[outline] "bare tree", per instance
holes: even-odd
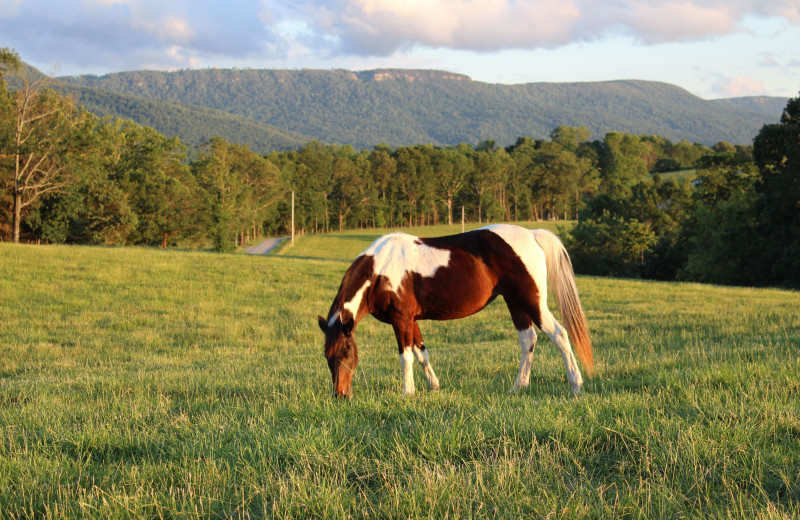
[[[13,242],[19,242],[21,221],[25,210],[45,195],[61,191],[71,183],[69,156],[74,152],[77,141],[76,130],[83,120],[80,112],[70,100],[45,87],[48,78],[35,81],[24,80],[20,89],[10,94],[9,119],[1,155],[10,162],[10,174],[6,180],[13,199]]]

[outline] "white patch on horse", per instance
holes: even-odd
[[[414,354],[411,347],[406,347],[400,357],[401,368],[403,372],[403,394],[410,395],[415,393],[415,388],[413,374],[413,363],[415,355]]]
[[[428,246],[420,242],[418,237],[400,232],[396,232],[379,238],[366,250],[361,254],[374,257],[374,274],[386,277],[392,291],[397,292],[407,272],[412,272],[424,277],[433,277],[440,267],[446,267],[450,260],[450,251],[446,249],[441,249]]]
[[[354,318],[356,317],[362,301],[364,293],[371,284],[371,280],[366,280],[362,286],[351,299],[350,301],[344,303],[342,306],[343,309],[350,311]]]
[[[521,355],[519,372],[515,383],[510,393],[515,393],[520,390],[525,389],[529,386],[531,369],[532,367],[533,353],[537,338],[537,335],[532,325],[529,329],[518,330]]]
[[[414,345],[413,350],[414,354],[418,362],[423,368],[428,384],[429,390],[435,391],[439,389],[439,381],[430,363],[428,350],[423,347],[422,349]]]
[[[354,319],[356,319],[363,297],[365,291],[371,284],[371,280],[366,280],[362,286],[349,301],[343,303],[341,308],[334,313],[328,323],[329,327],[331,327],[341,315],[341,310],[346,310],[350,312]]]
[[[527,271],[540,291],[540,298],[544,297],[546,303],[546,292],[547,282],[546,261],[544,252],[535,239],[532,231],[518,226],[503,224],[497,224],[484,227],[483,229],[493,232],[504,240],[514,251],[520,258],[525,266]]]

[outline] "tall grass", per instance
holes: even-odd
[[[471,318],[452,322],[424,322],[421,326],[443,389],[428,394],[417,369],[417,396],[402,397],[399,364],[391,328],[367,317],[356,330],[360,359],[352,401],[334,401],[315,316],[326,311],[350,259],[370,243],[358,233],[303,238],[281,258],[132,249],[0,245],[0,518],[402,517],[427,518],[513,517],[588,518],[621,517],[796,518],[800,513],[799,299],[797,292],[589,278],[577,280],[594,341],[598,375],[573,399],[560,357],[544,335],[539,337],[529,391],[508,396],[518,369],[518,341],[502,301]]]

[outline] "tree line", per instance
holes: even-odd
[[[747,151],[719,144],[715,153],[701,156],[697,164],[697,177],[691,184],[677,189],[675,184],[663,182],[658,175],[636,184],[626,194],[603,192],[588,200],[580,212],[580,221],[571,229],[568,241],[577,270],[591,274],[635,276],[740,285],[800,287],[800,97],[789,101],[779,122],[763,126]]]
[[[298,149],[260,155],[243,146],[214,137],[202,147],[196,159],[188,161],[184,144],[129,121],[96,117],[40,82],[28,82],[10,91],[0,75],[0,238],[13,241],[210,248],[226,252],[259,235],[286,232],[289,222],[289,192],[296,193],[295,226],[302,234],[368,227],[383,228],[457,222],[463,212],[470,222],[558,219],[578,221],[565,236],[578,272],[754,285],[798,285],[800,249],[798,207],[798,100],[790,101],[779,124],[764,126],[751,147],[719,142],[712,147],[661,137],[612,132],[595,141],[584,127],[557,127],[547,139],[519,138],[512,146],[500,147],[492,140],[452,147],[379,145],[368,151],[313,141]],[[6,49],[0,52],[0,71],[19,68],[18,56]],[[696,180],[665,178],[660,174],[695,167]]]

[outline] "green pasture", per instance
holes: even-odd
[[[320,259],[339,260],[351,262],[377,238],[382,235],[397,231],[424,237],[443,236],[462,232],[462,224],[428,226],[351,230],[331,235],[322,234],[313,235],[305,235],[296,239],[294,247],[289,245],[288,240],[279,246],[274,254],[278,256],[293,257],[303,259]],[[523,222],[519,224],[531,228],[546,228],[558,234],[560,228],[568,229],[574,225],[574,221],[544,221],[540,222]],[[466,232],[483,227],[489,224],[468,223],[463,228]]]
[[[399,362],[391,328],[367,317],[356,329],[360,358],[352,401],[333,400],[316,315],[326,313],[350,259],[368,246],[376,232],[346,232],[341,235],[305,236],[276,256],[229,255],[144,249],[0,245],[0,518],[797,518],[800,514],[800,298],[797,292],[580,277],[577,281],[592,333],[598,374],[573,398],[560,356],[542,333],[536,350],[529,390],[509,396],[519,364],[518,340],[502,301],[472,317],[455,322],[424,322],[421,327],[442,387],[438,393],[426,393],[423,374],[417,369],[417,395],[402,397]]]
[[[658,175],[661,177],[662,181],[669,181],[674,179],[679,182],[686,180],[690,181],[694,180],[697,175],[697,170],[692,168],[688,169],[680,170],[669,172],[659,173]]]

